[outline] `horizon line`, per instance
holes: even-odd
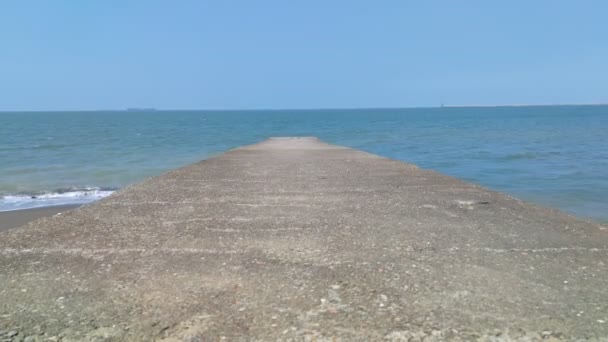
[[[320,107],[298,108],[180,108],[133,107],[129,107],[118,109],[51,109],[29,110],[0,110],[0,113],[14,113],[37,112],[127,112],[182,111],[215,111],[220,112],[243,111],[305,111],[328,110],[383,110],[406,109],[430,109],[453,108],[488,108],[511,107],[546,107],[569,106],[607,106],[608,102],[601,102],[597,103],[574,103],[552,104],[500,104],[478,105],[458,104],[452,105],[442,104],[438,106],[402,106],[396,107],[392,106],[349,107]]]

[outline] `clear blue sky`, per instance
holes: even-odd
[[[393,107],[410,106],[520,104],[608,102],[608,0],[443,1],[269,0],[124,1],[46,1],[6,0],[0,6],[0,110],[91,109],[121,109],[127,107],[188,108],[317,108],[340,107]]]

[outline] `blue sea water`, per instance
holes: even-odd
[[[330,143],[349,146],[432,169],[540,204],[599,221],[608,221],[608,106],[536,106],[532,107],[478,107],[338,110],[214,111],[145,111],[71,112],[0,112],[0,211],[68,203],[83,203],[106,196],[114,190],[174,168],[204,159],[231,148],[259,141],[271,136],[316,136]]]

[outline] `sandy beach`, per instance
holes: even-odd
[[[21,226],[31,221],[44,217],[50,216],[73,209],[80,205],[62,205],[60,206],[55,206],[40,208],[36,208],[10,211],[0,212],[0,232]]]

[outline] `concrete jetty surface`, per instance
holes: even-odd
[[[308,138],[274,138],[132,185],[99,202],[56,216],[44,218],[0,234],[0,340],[55,341],[101,341],[142,340],[195,341],[240,340],[348,341],[535,340],[605,340],[608,335],[608,232],[607,228],[411,165]]]

